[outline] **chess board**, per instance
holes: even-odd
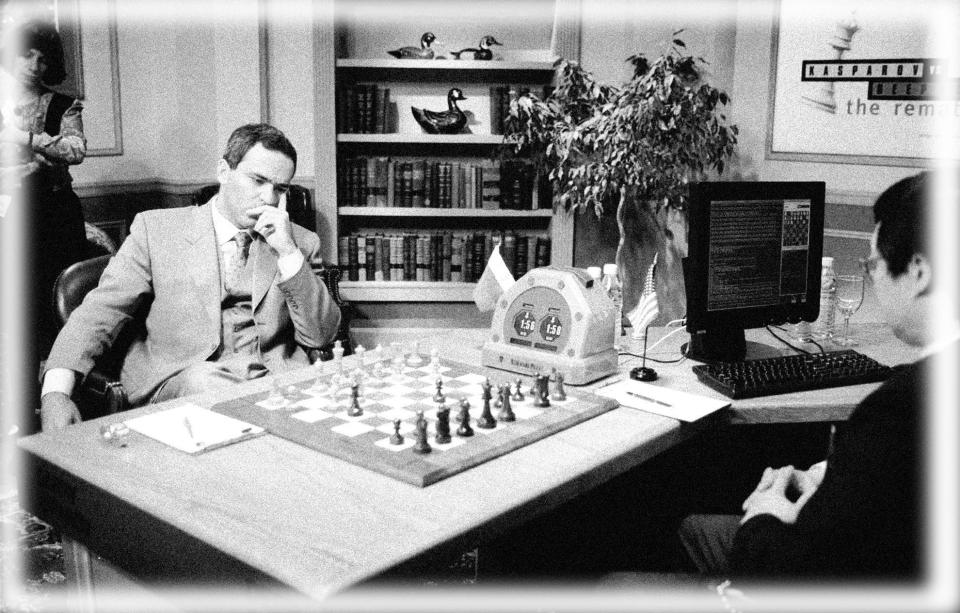
[[[517,421],[498,421],[493,429],[478,428],[477,421],[483,408],[482,385],[487,378],[477,368],[453,361],[443,359],[421,366],[395,366],[387,373],[388,363],[367,363],[359,395],[362,414],[353,418],[347,414],[352,400],[350,386],[331,384],[353,374],[356,362],[339,372],[328,361],[312,377],[284,386],[281,394],[276,390],[261,392],[215,405],[211,409],[262,427],[271,433],[359,466],[417,486],[424,487],[593,417],[617,406],[614,401],[566,387],[567,400],[551,400],[549,407],[535,407],[530,393],[531,377],[523,378],[521,387],[526,399],[510,401]],[[443,381],[442,390],[449,408],[451,441],[445,444],[435,443],[437,404],[434,400],[437,378]],[[415,453],[416,436],[415,425],[417,411],[423,411],[431,451],[425,454]],[[470,437],[457,436],[459,403],[465,397],[470,405],[470,421],[474,434]],[[395,432],[394,420],[399,420],[403,444],[391,444],[390,439]],[[495,400],[497,385],[509,382],[505,375],[501,379],[491,378]],[[491,402],[491,411],[495,418],[499,410]]]

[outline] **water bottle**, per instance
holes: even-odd
[[[608,296],[613,304],[614,308],[613,327],[614,325],[613,345],[615,349],[620,349],[620,339],[622,332],[622,287],[618,275],[618,268],[616,264],[608,263],[603,266],[602,273],[603,286],[606,290]]]
[[[820,308],[819,315],[813,326],[813,337],[819,340],[825,340],[833,337],[836,308],[836,275],[833,267],[834,257],[823,256],[822,260],[821,275]]]

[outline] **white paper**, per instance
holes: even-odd
[[[131,429],[187,453],[196,453],[262,434],[264,430],[259,427],[201,407],[194,404],[185,404],[170,409],[130,419],[124,423]]]
[[[730,405],[729,400],[723,400],[697,394],[689,393],[631,379],[625,379],[595,390],[596,394],[616,400],[620,405],[688,422],[693,422],[707,415]]]

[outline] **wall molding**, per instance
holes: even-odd
[[[826,190],[825,199],[827,205],[835,204],[853,206],[872,207],[876,199],[879,195],[879,192],[872,192],[857,190]]]
[[[824,228],[824,237],[839,238],[845,239],[860,240],[868,242],[868,244],[871,239],[873,233],[867,232],[837,229],[828,228]]]
[[[73,189],[80,198],[92,198],[109,195],[157,192],[172,195],[180,195],[191,194],[202,186],[216,182],[215,177],[208,180],[174,181],[156,177],[152,178],[110,181],[102,181],[79,183],[73,183]],[[315,191],[315,182],[313,177],[295,177],[294,183]]]

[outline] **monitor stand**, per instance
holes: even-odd
[[[703,331],[692,334],[689,343],[680,348],[688,358],[702,362],[733,361],[743,360],[746,356],[746,342],[743,328],[726,328]]]

